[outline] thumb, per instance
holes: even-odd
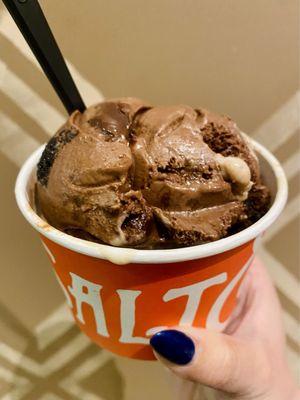
[[[158,359],[177,375],[182,378],[194,381],[199,383],[227,393],[232,393],[243,396],[261,394],[267,388],[270,375],[270,367],[264,350],[262,344],[255,342],[241,340],[227,335],[206,330],[189,327],[181,327],[176,330],[165,330],[157,333],[151,338],[150,343]]]

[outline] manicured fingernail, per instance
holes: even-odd
[[[157,333],[151,338],[150,343],[153,348],[157,353],[171,362],[180,365],[185,365],[189,363],[193,358],[195,351],[195,347],[194,343],[187,335],[182,332],[175,330],[165,330]]]

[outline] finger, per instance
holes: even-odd
[[[251,336],[251,338],[259,338],[263,340],[272,347],[273,343],[281,343],[284,347],[284,334],[282,320],[282,312],[277,294],[270,278],[263,264],[257,259],[255,259],[248,272],[245,278],[245,287],[241,287],[247,295],[241,310],[237,310],[241,317],[236,326],[228,327],[226,333],[234,334],[237,337]],[[273,332],[270,338],[270,331]]]
[[[153,336],[150,342],[158,359],[177,375],[184,379],[188,379],[224,392],[247,396],[248,393],[254,394],[258,391],[263,391],[266,387],[267,389],[271,371],[263,348],[259,343],[247,342],[222,334],[202,329],[186,328],[181,327],[176,330],[168,330],[162,331]]]

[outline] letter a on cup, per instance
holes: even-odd
[[[72,286],[68,288],[70,292],[75,298],[77,313],[76,317],[81,323],[85,324],[82,312],[82,304],[85,303],[91,306],[93,310],[96,324],[97,333],[108,338],[109,334],[107,328],[101,297],[100,293],[102,286],[86,280],[71,272],[70,273],[72,280]]]

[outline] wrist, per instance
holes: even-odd
[[[300,390],[298,386],[294,377],[286,364],[285,364],[280,367],[278,364],[278,369],[269,386],[269,391],[266,392],[266,396],[260,400],[300,400]]]
[[[281,388],[283,389],[278,392],[279,395],[278,400],[300,400],[300,391],[296,384],[294,380],[291,381],[291,382],[283,387]],[[272,397],[271,395],[270,400],[277,399],[277,397]]]
[[[300,389],[296,388],[295,389],[293,392],[293,395],[291,399],[294,400],[300,400]]]

